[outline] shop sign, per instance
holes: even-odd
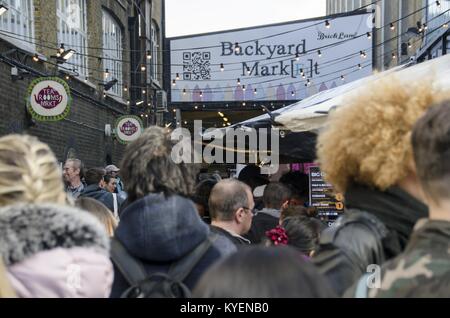
[[[42,77],[34,80],[29,87],[27,97],[27,107],[28,111],[35,120],[40,121],[60,121],[67,117],[70,111],[70,107],[72,100],[70,92],[70,88],[66,82],[59,78]]]
[[[142,122],[140,118],[136,116],[127,115],[119,118],[116,122],[115,129],[117,139],[122,143],[126,144],[131,142],[139,138],[143,131],[144,127]]]

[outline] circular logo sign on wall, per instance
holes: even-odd
[[[29,112],[33,118],[39,121],[58,121],[66,118],[70,111],[71,97],[70,92],[70,88],[66,82],[59,78],[50,78],[47,77],[43,78],[39,78],[33,81],[29,87],[27,99],[27,107]]]
[[[115,130],[117,138],[121,143],[128,143],[133,141],[140,137],[143,131],[143,124],[140,118],[136,116],[131,116],[129,115],[121,117],[116,121]]]

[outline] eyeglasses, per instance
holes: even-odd
[[[248,210],[254,215],[258,214],[257,213],[256,209],[255,208],[251,209],[247,207],[242,207],[243,209]]]

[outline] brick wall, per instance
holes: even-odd
[[[59,161],[63,161],[68,157],[73,156],[79,158],[85,162],[87,166],[103,166],[110,160],[117,165],[120,160],[125,147],[111,137],[105,137],[104,130],[106,124],[114,125],[115,119],[123,113],[121,105],[107,99],[106,103],[109,107],[99,105],[76,96],[72,95],[73,99],[70,113],[66,120],[54,123],[46,122],[37,122],[35,126],[29,127],[27,120],[25,101],[28,86],[35,77],[26,75],[23,80],[12,81],[11,76],[11,66],[0,62],[0,136],[12,133],[26,133],[36,136],[41,140],[49,144]],[[84,85],[73,80],[69,84],[77,90],[100,101],[94,89],[89,89]],[[5,45],[0,44],[1,51],[5,51]]]

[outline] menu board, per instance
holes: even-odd
[[[310,206],[316,207],[318,211],[318,217],[329,225],[333,224],[336,220],[344,211],[343,195],[335,192],[331,184],[327,183],[323,178],[324,174],[319,167],[310,167],[309,172],[310,201]]]

